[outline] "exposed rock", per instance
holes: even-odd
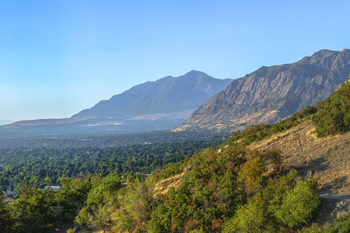
[[[317,52],[310,57],[305,57],[297,62],[290,64],[279,65],[268,67],[264,66],[256,71],[241,78],[233,80],[227,88],[227,89],[210,98],[207,102],[196,110],[186,122],[173,129],[174,131],[187,130],[212,129],[219,131],[234,131],[240,129],[244,129],[247,125],[263,123],[272,123],[288,116],[306,107],[323,100],[333,93],[337,86],[346,81],[349,76],[350,70],[350,50],[345,50],[340,51],[322,50]]]

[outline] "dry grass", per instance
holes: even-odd
[[[344,194],[349,194],[350,192],[350,136],[350,132],[342,135],[334,136],[330,136],[323,138],[317,138],[314,126],[312,124],[310,120],[296,127],[274,135],[257,143],[250,145],[250,148],[254,149],[263,150],[274,148],[280,149],[284,158],[284,162],[286,166],[297,170],[301,176],[305,177],[310,170],[315,172],[314,176],[319,183],[321,191]]]
[[[161,195],[165,195],[170,187],[174,187],[175,189],[176,190],[180,185],[185,174],[186,173],[183,173],[176,175],[167,179],[163,180],[156,184],[154,192],[155,193],[153,197],[160,197]]]

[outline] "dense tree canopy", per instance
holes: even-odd
[[[172,162],[177,162],[187,157],[192,156],[195,152],[208,147],[214,147],[220,145],[223,141],[222,137],[218,138],[214,138],[208,141],[194,141],[152,144],[148,145],[140,145],[106,148],[87,148],[77,149],[73,148],[61,149],[48,149],[44,148],[30,149],[8,149],[0,150],[0,186],[4,190],[14,190],[19,194],[23,179],[26,177],[30,178],[29,183],[35,182],[40,189],[47,185],[59,185],[61,177],[79,178],[84,179],[90,174],[101,174],[103,177],[110,173],[116,173],[121,175],[131,171],[149,174],[154,170]]]
[[[157,169],[152,172],[151,176],[145,177],[140,173],[129,172],[124,179],[114,172],[103,177],[102,174],[88,175],[84,178],[71,178],[63,177],[59,179],[62,189],[56,192],[50,189],[38,189],[36,179],[23,179],[21,187],[21,194],[19,198],[9,203],[0,202],[0,223],[5,232],[47,232],[49,224],[59,227],[65,222],[73,222],[86,231],[141,232],[262,232],[280,232],[286,230],[290,232],[320,232],[324,230],[316,225],[308,226],[315,214],[319,204],[317,185],[312,177],[302,180],[297,178],[298,174],[295,170],[285,171],[281,162],[280,151],[276,150],[261,152],[249,149],[242,143],[225,143],[216,149],[210,148],[205,149],[177,163],[170,163],[162,169]],[[155,186],[166,179],[170,179],[177,174],[183,174],[181,179],[177,186],[168,186],[166,192],[156,195]],[[348,217],[340,220],[338,224],[325,229],[325,232],[340,232],[347,227]],[[73,227],[69,232],[77,231]],[[51,179],[44,179],[49,184]]]

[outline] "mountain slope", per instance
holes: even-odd
[[[270,125],[261,124],[249,126],[241,132],[234,132],[232,136],[226,143],[230,145],[244,144],[249,145],[249,149],[261,151],[280,151],[283,159],[282,163],[287,170],[296,169],[301,177],[304,178],[311,176],[315,179],[322,194],[320,198],[324,200],[318,211],[316,222],[321,225],[328,223],[334,222],[334,219],[347,213],[350,208],[350,175],[348,163],[350,156],[349,150],[350,146],[349,142],[350,136],[349,118],[350,114],[350,78],[345,82],[337,87],[335,92],[325,100],[318,103],[314,106],[302,110],[285,119]]]
[[[350,50],[344,49],[341,51],[321,50],[315,53],[310,57],[306,57],[294,63],[267,67],[262,67],[256,71],[241,78],[232,81],[228,87],[223,91],[212,97],[203,105],[196,110],[186,122],[172,130],[176,131],[183,130],[208,129],[212,129],[222,131],[232,131],[243,128],[248,125],[262,123],[271,123],[284,118],[308,106],[323,100],[333,93],[336,87],[345,81],[349,77],[350,69]]]
[[[350,148],[349,142],[350,136],[350,131],[342,135],[317,138],[316,130],[311,121],[306,121],[300,125],[274,135],[261,141],[253,143],[249,147],[252,149],[257,149],[262,151],[274,148],[281,150],[286,165],[297,170],[301,176],[306,176],[310,171],[314,171],[314,176],[317,180],[320,187],[321,191],[345,194],[350,194],[350,170],[347,162],[350,158],[349,150]]]
[[[177,113],[187,111],[193,111],[208,100],[213,95],[225,89],[231,80],[227,79],[223,80],[215,79],[202,72],[196,71],[192,71],[180,77],[175,77],[169,76],[158,80],[154,82],[147,82],[134,87],[118,95],[113,96],[112,99],[101,101],[92,108],[84,110],[73,116],[73,118],[78,117],[112,117],[117,119],[121,119],[138,116],[152,114]]]
[[[349,148],[350,130],[349,124],[350,108],[350,78],[346,82],[339,86],[335,92],[325,100],[318,103],[314,106],[302,110],[285,119],[270,125],[261,124],[248,126],[245,130],[234,132],[226,144],[231,144],[242,143],[248,145],[252,149],[256,149],[263,151],[273,149],[281,150],[284,158],[284,163],[291,167],[296,168],[301,175],[305,176],[312,170],[315,178],[319,179],[318,182],[323,191],[328,191],[350,194],[350,186],[338,181],[340,180],[350,182],[350,173],[347,162],[350,158]],[[326,134],[324,131],[326,125],[327,129]]]
[[[4,125],[12,123],[14,121],[6,120],[0,120],[0,125]]]

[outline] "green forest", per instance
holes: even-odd
[[[337,224],[324,230],[315,224],[310,225],[320,204],[318,196],[317,184],[311,176],[303,180],[297,178],[298,174],[295,170],[284,171],[280,151],[274,150],[262,152],[248,149],[243,143],[225,143],[215,149],[207,148],[177,163],[171,163],[162,169],[157,169],[147,178],[139,174],[131,172],[125,180],[115,173],[111,173],[104,177],[99,175],[89,176],[85,179],[77,178],[73,179],[65,178],[60,179],[62,189],[57,192],[49,189],[39,189],[24,178],[22,184],[20,197],[7,204],[1,199],[0,208],[0,226],[3,232],[47,232],[50,226],[59,228],[62,224],[74,222],[74,226],[66,232],[95,232],[100,230],[107,232],[264,232],[349,232],[350,217],[339,219]],[[156,192],[160,182],[172,177],[176,174],[183,174],[180,185],[176,186],[169,186],[166,193]],[[44,180],[49,184],[50,178]]]
[[[146,145],[137,145],[117,147],[99,148],[81,148],[49,149],[45,148],[27,149],[23,148],[17,149],[4,149],[0,150],[0,187],[6,191],[10,190],[15,191],[19,196],[22,183],[24,178],[29,178],[28,182],[41,189],[48,184],[43,180],[47,177],[50,178],[52,185],[59,185],[61,177],[78,178],[85,179],[88,175],[95,174],[99,174],[103,177],[110,173],[115,173],[121,176],[131,171],[136,173],[149,174],[154,170],[172,162],[177,162],[182,160],[205,148],[218,146],[224,141],[224,137],[216,137],[206,141],[194,141],[163,143],[157,143]]]

